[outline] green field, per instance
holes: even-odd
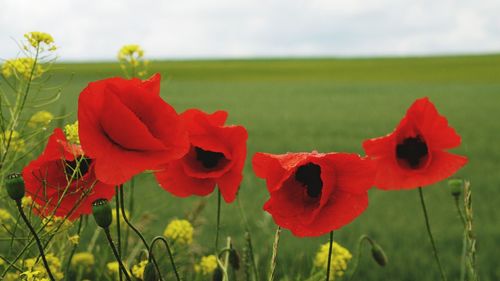
[[[475,213],[475,226],[478,242],[478,268],[483,281],[500,280],[500,268],[498,264],[500,241],[500,213],[497,208],[500,204],[500,55],[483,56],[359,59],[308,59],[185,61],[152,61],[150,72],[159,72],[163,75],[162,96],[180,112],[188,108],[197,107],[209,112],[219,109],[228,110],[230,123],[245,125],[249,132],[247,165],[239,196],[250,222],[260,268],[263,274],[267,269],[275,226],[271,217],[261,210],[268,197],[264,182],[253,175],[250,159],[257,151],[277,153],[317,150],[321,152],[337,151],[363,153],[361,144],[364,139],[383,135],[392,131],[414,99],[427,95],[463,138],[462,146],[454,152],[469,156],[470,163],[456,175],[472,181]],[[365,232],[376,239],[385,249],[390,261],[386,268],[380,268],[370,258],[366,247],[356,280],[439,280],[427,236],[417,190],[384,192],[374,189],[370,191],[370,206],[356,221],[333,234],[337,241],[354,252],[358,237]],[[424,188],[434,233],[449,280],[458,280],[462,237],[462,229],[454,207],[454,202],[445,182]],[[146,231],[148,237],[160,234],[170,219],[176,217],[182,218],[194,208],[200,198],[178,199],[165,192],[156,185],[152,175],[141,175],[136,182],[134,220],[138,223],[143,213],[150,213],[153,218]],[[51,84],[62,85],[62,98],[50,109],[57,114],[64,107],[64,112],[73,114],[66,121],[72,121],[76,118],[77,96],[88,82],[121,74],[118,64],[108,63],[74,64],[64,63],[55,66]],[[312,239],[298,239],[285,230],[282,236],[278,258],[277,277],[306,275],[309,271],[315,254],[320,244],[328,240],[328,236]],[[201,215],[195,235],[196,243],[209,252],[213,244],[215,223],[216,196],[205,198],[207,205]],[[243,244],[243,227],[236,203],[223,206],[221,235],[229,235],[237,239],[236,246]],[[84,239],[90,239],[91,231],[85,233]]]

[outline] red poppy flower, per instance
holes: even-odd
[[[78,108],[79,135],[82,146],[86,154],[95,159],[95,171],[98,179],[109,184],[122,184],[133,176],[147,169],[156,169],[162,164],[182,157],[189,149],[187,133],[181,123],[178,115],[170,105],[162,100],[159,94],[160,77],[158,73],[149,80],[143,81],[136,79],[127,80],[120,78],[112,78],[90,83],[80,94]]]
[[[273,217],[275,222],[282,227],[291,230],[293,234],[300,237],[311,236],[318,236],[340,228],[353,220],[365,210],[368,204],[368,198],[367,191],[372,185],[374,173],[374,167],[372,161],[360,158],[357,154],[337,153],[320,154],[314,153],[291,153],[280,155],[261,153],[255,153],[252,162],[254,171],[257,176],[266,180],[270,198],[264,205],[264,210],[270,213]]]
[[[71,220],[77,218],[83,214],[90,214],[92,211],[92,202],[100,198],[111,199],[114,195],[114,187],[103,183],[97,180],[94,171],[95,164],[93,160],[84,155],[80,146],[68,143],[64,134],[61,129],[57,128],[50,137],[43,153],[35,160],[29,163],[23,170],[22,174],[25,184],[27,193],[36,202],[38,206],[34,211],[44,216],[48,216],[53,215],[67,217]]]
[[[164,170],[156,173],[156,177],[161,187],[179,197],[186,197],[192,195],[204,196],[210,194],[217,184],[224,199],[228,203],[232,202],[235,198],[242,179],[242,171],[246,157],[246,148],[247,132],[243,126],[224,126],[228,113],[224,111],[217,111],[211,115],[195,109],[191,109],[181,114],[181,118],[189,133],[191,147],[188,153],[182,158],[166,165]]]
[[[375,179],[375,185],[381,189],[407,189],[430,185],[451,176],[467,163],[467,157],[451,154],[445,151],[460,145],[461,139],[454,129],[449,126],[446,118],[440,115],[428,98],[423,98],[415,101],[397,127],[395,131],[386,136],[367,140],[363,144],[366,155],[376,161],[378,167]]]

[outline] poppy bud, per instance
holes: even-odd
[[[384,266],[386,265],[388,260],[386,255],[381,246],[377,244],[373,244],[372,249],[371,248],[373,258],[380,266]]]
[[[97,225],[103,228],[107,228],[111,225],[112,221],[112,212],[108,202],[106,199],[98,199],[92,203],[92,212]]]
[[[21,200],[24,197],[25,193],[25,188],[24,181],[20,173],[13,173],[9,174],[6,178],[6,186],[7,192],[10,198],[17,201]]]
[[[143,280],[146,281],[157,281],[158,279],[158,278],[154,264],[152,262],[148,262],[144,270]]]
[[[235,249],[231,248],[229,254],[229,262],[230,264],[235,270],[239,270],[240,266],[240,259],[239,255]]]
[[[212,280],[215,281],[222,281],[223,279],[223,272],[220,266],[219,266],[214,270],[213,275],[213,276]]]
[[[448,181],[448,186],[450,187],[452,195],[457,198],[461,195],[463,182],[461,179],[452,179]]]

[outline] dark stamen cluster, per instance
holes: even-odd
[[[295,180],[303,184],[307,189],[307,193],[309,197],[316,198],[321,195],[323,183],[321,179],[321,166],[311,163],[307,164],[299,167],[296,171],[295,176]]]
[[[397,158],[404,160],[408,163],[410,167],[414,169],[418,168],[421,164],[422,159],[428,154],[428,150],[427,146],[425,142],[421,137],[417,135],[416,137],[410,137],[405,139],[402,143],[398,144],[396,148],[396,152]]]
[[[79,163],[79,171],[76,171],[75,176],[76,179],[80,178],[87,174],[88,171],[92,160],[88,158],[83,157],[82,159],[76,159],[72,161],[65,161],[65,172],[67,176],[72,176],[74,172],[77,167],[78,161]]]
[[[220,160],[224,159],[224,154],[219,152],[214,152],[210,151],[201,149],[203,148],[195,147],[196,156],[196,160],[200,161],[205,168],[210,169],[215,168],[218,164]]]

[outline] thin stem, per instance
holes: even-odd
[[[330,237],[329,242],[329,248],[328,259],[327,266],[326,277],[326,281],[329,281],[330,279],[330,274],[331,260],[333,244],[333,231],[331,231],[329,237]]]
[[[279,225],[276,231],[273,246],[273,250],[271,260],[269,273],[268,277],[268,281],[273,281],[274,279],[274,274],[275,272],[277,255],[279,242],[281,230],[281,228]]]
[[[115,246],[110,233],[109,228],[104,228],[104,231],[106,235],[106,237],[116,259],[119,264],[121,271],[124,274],[127,281],[131,281],[130,277],[127,271],[127,270],[123,264],[123,263]]]
[[[42,260],[47,273],[51,281],[55,281],[55,280],[51,272],[50,268],[46,259],[43,247],[41,242],[35,230],[30,223],[25,214],[23,209],[22,208],[21,200],[16,200],[16,204],[22,218],[28,227],[30,231],[34,237],[35,240],[39,249]]]
[[[75,253],[78,246],[78,243],[72,247],[72,248],[66,264],[66,271],[65,276],[68,276],[69,269],[71,264],[71,261],[73,257],[74,253]],[[80,217],[78,226],[77,235],[80,235],[81,230],[82,226],[82,222],[83,218],[81,217]]]
[[[255,258],[253,251],[253,247],[250,232],[250,227],[247,219],[245,214],[243,210],[243,207],[240,201],[239,196],[236,197],[239,211],[244,223],[246,233],[245,234],[245,238],[247,241],[250,256],[253,270],[254,272],[254,277],[255,277],[257,281],[261,280],[260,279],[256,263]]]
[[[115,203],[116,207],[115,209],[116,219],[117,239],[118,257],[121,261],[122,256],[121,249],[121,236],[120,217],[120,203],[119,205],[120,198],[118,190],[120,188],[116,187],[115,186],[115,190],[116,198],[115,196],[116,201]],[[119,273],[119,277],[120,281],[124,280],[123,279],[122,273]]]
[[[432,246],[434,256],[438,267],[440,272],[441,278],[443,281],[447,281],[447,280],[439,258],[438,251],[435,244],[434,237],[433,237],[431,229],[427,210],[423,194],[422,188],[420,186],[418,189],[421,203],[423,212],[424,214],[425,222],[428,235],[430,241]]]
[[[220,220],[221,206],[221,194],[219,188],[218,190],[217,212],[216,227],[216,231],[215,246],[215,250],[217,253],[219,238]]]
[[[129,220],[125,212],[124,205],[124,200],[125,202],[124,195],[123,186],[120,186],[119,191],[121,214],[126,224],[135,232],[142,242],[146,248],[146,249],[149,253],[151,259],[159,275],[159,277],[160,281],[163,281],[158,264],[156,260],[149,247],[149,245],[142,234]]]
[[[166,239],[160,236],[157,236],[152,240],[150,248],[151,249],[150,252],[152,252],[154,245],[157,241],[162,241],[164,244],[167,250],[171,262],[172,268],[173,266],[174,271],[177,281],[181,281],[174,259],[174,258],[168,243]]]

